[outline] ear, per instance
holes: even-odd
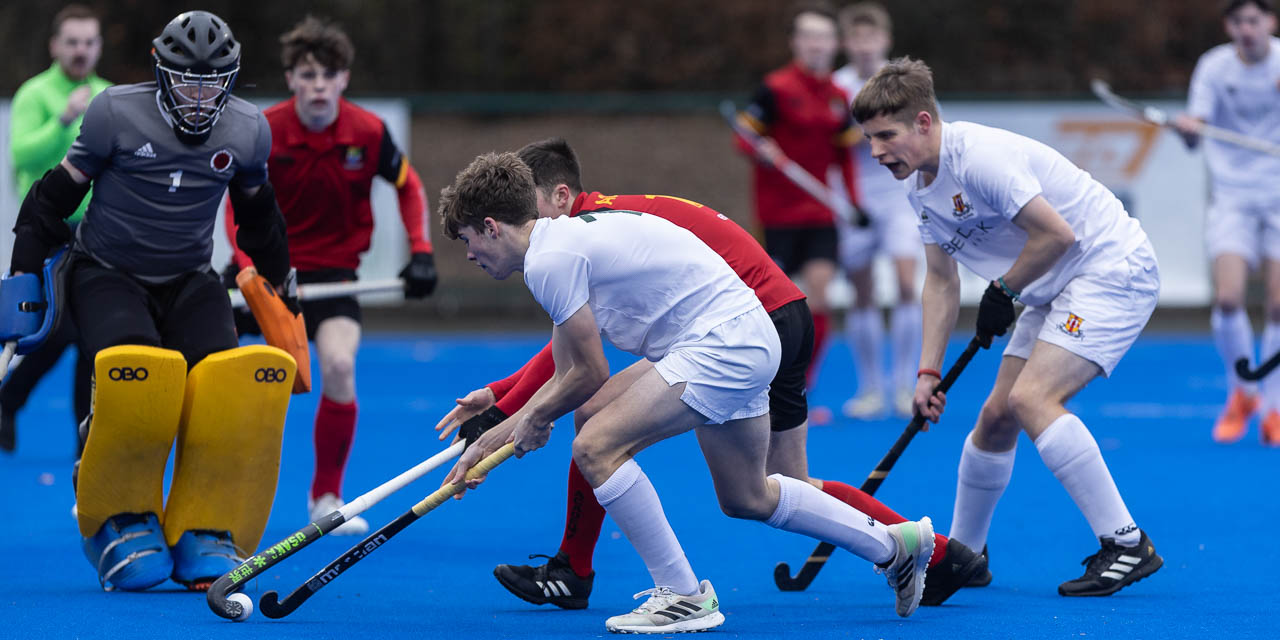
[[[567,205],[571,203],[573,199],[572,194],[568,186],[564,184],[558,184],[553,193],[553,205],[558,209],[563,209]]]
[[[338,86],[338,93],[343,93],[349,85],[350,71],[348,70],[339,71],[336,77],[336,81]]]
[[[293,74],[293,70],[286,70],[284,73],[286,84],[290,91],[294,91]]]
[[[928,134],[935,123],[933,117],[926,111],[920,111],[916,116],[913,123],[917,132],[921,134]]]
[[[485,235],[491,238],[497,238],[500,233],[496,220],[491,217],[486,217],[483,222]]]

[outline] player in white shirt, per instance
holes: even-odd
[[[1216,140],[1206,140],[1205,153],[1212,182],[1212,201],[1206,216],[1206,249],[1212,263],[1214,294],[1211,322],[1215,344],[1226,366],[1229,389],[1227,404],[1212,430],[1213,440],[1222,443],[1238,442],[1245,434],[1251,417],[1261,403],[1264,414],[1260,430],[1263,443],[1280,447],[1280,375],[1263,379],[1260,399],[1255,386],[1238,378],[1233,365],[1240,358],[1254,359],[1254,334],[1245,310],[1245,286],[1249,271],[1262,267],[1267,282],[1266,323],[1261,346],[1265,358],[1280,350],[1280,182],[1280,158]],[[1224,9],[1224,26],[1232,42],[1214,47],[1201,56],[1191,78],[1187,113],[1175,118],[1174,125],[1191,148],[1197,145],[1203,123],[1280,144],[1280,41],[1273,36],[1277,20],[1270,0],[1234,0]]]
[[[934,538],[929,519],[886,526],[806,482],[764,471],[769,440],[768,385],[779,364],[779,334],[755,295],[721,257],[690,232],[656,216],[629,211],[596,212],[554,219],[538,219],[532,172],[514,153],[481,155],[442,192],[440,206],[447,236],[465,240],[469,258],[498,280],[523,270],[526,285],[554,322],[552,342],[557,373],[520,410],[482,436],[463,455],[446,481],[461,482],[466,470],[507,442],[514,442],[517,457],[544,446],[554,420],[590,400],[602,408],[583,424],[573,442],[574,459],[601,503],[638,552],[655,580],[647,601],[631,613],[610,618],[605,625],[612,632],[663,633],[706,630],[724,622],[712,584],[697,579],[665,517],[656,492],[632,456],[653,443],[695,429],[723,511],[733,517],[761,520],[774,527],[833,542],[884,569],[897,593],[897,612],[905,618],[918,606]],[[610,378],[600,338],[646,359]]]
[[[859,388],[857,394],[843,405],[844,415],[854,418],[876,418],[886,413],[885,388],[881,363],[884,328],[873,285],[872,259],[881,252],[892,259],[897,281],[897,300],[889,315],[891,403],[897,414],[910,417],[921,336],[921,312],[917,299],[916,270],[922,251],[914,215],[901,183],[871,157],[869,144],[858,144],[852,148],[856,164],[857,191],[863,212],[870,218],[871,226],[861,228],[838,222],[840,263],[855,291],[855,301],[846,318],[845,331],[855,361]],[[892,41],[890,17],[884,7],[871,1],[846,6],[838,15],[843,44],[850,63],[834,72],[831,80],[853,99],[866,81],[887,63]]]
[[[1140,226],[1107,189],[1049,146],[1007,131],[964,122],[943,123],[938,116],[931,71],[924,63],[904,58],[891,62],[871,79],[856,98],[852,112],[870,142],[873,156],[908,186],[925,248],[927,271],[922,295],[923,341],[915,404],[917,411],[936,423],[945,405],[945,396],[935,391],[948,337],[955,325],[959,303],[958,261],[991,281],[978,308],[977,338],[989,346],[993,336],[1003,335],[1014,320],[1014,301],[1020,299],[1027,305],[1013,330],[992,390],[964,446],[960,462],[951,536],[974,549],[984,547],[995,506],[1010,479],[1019,431],[1028,433],[1044,462],[1073,499],[1102,545],[1100,551],[1086,559],[1085,575],[1058,586],[1063,596],[1108,595],[1155,572],[1163,563],[1147,536],[1134,522],[1088,429],[1063,403],[1096,377],[1109,375],[1145,325],[1157,301],[1159,280],[1154,251]]]

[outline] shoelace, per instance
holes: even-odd
[[[1107,539],[1101,539],[1102,546],[1100,550],[1089,556],[1084,559],[1081,564],[1087,568],[1087,571],[1093,571],[1095,566],[1104,567],[1097,569],[1096,573],[1101,573],[1105,567],[1108,567],[1126,550],[1113,540]]]
[[[647,614],[665,608],[666,604],[661,602],[660,599],[668,598],[672,598],[676,595],[669,587],[664,586],[660,587],[654,587],[637,593],[633,595],[633,599],[639,599],[644,596],[648,596],[651,598],[632,611],[634,613]]]
[[[548,575],[551,563],[555,561],[555,557],[542,554],[531,554],[527,557],[531,560],[538,558],[546,558],[549,562],[534,568],[534,576],[535,580],[545,581],[548,579]]]

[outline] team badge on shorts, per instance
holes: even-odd
[[[223,172],[231,168],[233,157],[231,153],[228,149],[222,149],[217,151],[211,156],[210,163],[211,168],[216,172]]]
[[[1083,339],[1084,333],[1081,327],[1084,322],[1084,319],[1074,314],[1069,312],[1067,320],[1058,327],[1062,332],[1076,339]]]
[[[344,168],[348,170],[358,170],[364,167],[365,147],[357,146],[348,146],[345,152],[343,164]]]
[[[953,215],[960,220],[964,220],[973,215],[973,208],[971,204],[964,201],[962,193],[958,193],[953,196]]]

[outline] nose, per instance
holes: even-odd
[[[881,142],[873,138],[870,141],[870,152],[872,157],[877,160],[884,156],[886,152]]]

